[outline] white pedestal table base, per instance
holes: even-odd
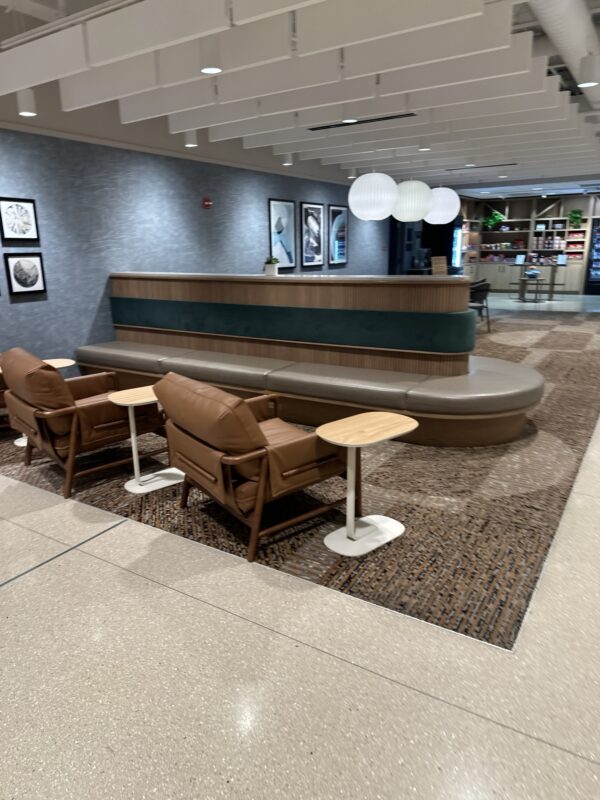
[[[371,515],[354,520],[354,529],[355,539],[349,538],[347,526],[345,526],[334,531],[325,537],[324,542],[328,549],[343,556],[354,557],[362,556],[399,537],[404,533],[405,527],[401,522],[382,515]]]

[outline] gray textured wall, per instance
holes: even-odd
[[[17,344],[46,357],[69,356],[77,345],[114,338],[108,302],[108,274],[115,271],[155,271],[259,273],[269,250],[268,197],[322,203],[347,204],[347,186],[325,183],[16,132],[0,131],[0,197],[35,198],[48,294],[17,301],[9,296],[4,267],[0,284],[0,351]],[[332,269],[337,274],[385,274],[387,270],[388,223],[362,222],[351,216],[349,235],[349,267]],[[215,204],[209,212],[201,208],[202,197],[209,195]],[[27,249],[4,247],[4,253]]]

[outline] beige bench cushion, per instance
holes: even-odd
[[[263,389],[267,389],[267,377],[272,371],[287,367],[291,362],[279,359],[205,351],[197,351],[189,350],[183,355],[165,359],[161,364],[161,372],[173,372],[201,381],[215,384]]]
[[[267,376],[267,388],[274,391],[374,406],[402,409],[406,409],[406,395],[408,390],[426,380],[426,375],[411,374],[381,370],[307,363],[297,363],[271,373]]]
[[[103,343],[93,344],[79,347],[76,351],[76,358],[78,362],[115,368],[149,372],[166,372],[161,367],[161,362],[166,358],[193,351],[164,345],[146,344],[121,341],[113,341]]]
[[[492,358],[472,356],[470,360],[470,374],[450,377],[431,377],[409,390],[407,398],[407,407],[409,411],[447,414],[476,414],[495,413],[520,409],[534,405],[542,398],[544,387],[544,380],[541,374],[529,366]]]

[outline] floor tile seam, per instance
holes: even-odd
[[[600,767],[600,759],[595,759],[540,737],[478,712],[430,692],[397,679],[344,657],[321,648],[231,610],[220,606],[205,599],[197,597],[177,588],[167,585],[156,579],[142,574],[92,553],[80,550],[81,554],[110,565],[186,598],[221,612],[266,631],[276,636],[306,647],[327,657],[384,681],[403,688],[411,692],[442,704],[488,723],[504,729],[577,758],[596,767]]]
[[[29,533],[33,533],[46,539],[69,547],[69,548],[82,545],[99,535],[108,532],[129,519],[125,517],[120,517],[118,521],[110,525],[102,531],[98,531],[90,538],[88,538],[76,543],[75,545],[71,545],[46,533],[43,533],[37,529],[24,524],[16,519],[5,518],[0,516],[0,520],[8,522],[16,526]],[[93,506],[87,506],[91,508]]]
[[[10,578],[0,582],[0,589],[29,574],[48,564],[53,562],[85,544],[99,537],[122,524],[127,520],[123,519],[111,526],[111,527],[99,532],[76,544],[68,547],[64,550],[40,562]],[[65,543],[51,538],[22,526],[18,525],[21,529],[30,533],[35,533],[51,541],[64,545]]]

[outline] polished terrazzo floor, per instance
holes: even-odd
[[[508,651],[220,551],[0,475],[0,800],[219,800],[339,800],[598,800],[600,796],[600,624],[600,423],[585,454],[514,649]]]

